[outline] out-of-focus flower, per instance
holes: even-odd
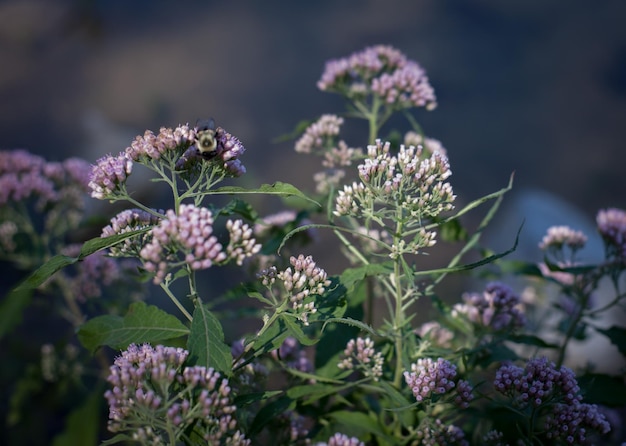
[[[184,204],[180,206],[178,215],[172,210],[168,210],[164,218],[150,231],[151,239],[140,251],[140,257],[147,271],[155,273],[154,283],[159,284],[164,280],[168,270],[186,263],[194,270],[206,269],[227,259],[227,254],[223,252],[222,246],[213,235],[213,218],[211,213],[208,209]]]
[[[542,241],[539,245],[540,249],[544,250],[553,249],[560,250],[565,246],[572,250],[577,250],[583,248],[587,241],[587,236],[581,231],[577,231],[567,226],[553,226],[547,229],[547,234],[543,237]]]
[[[187,430],[193,430],[209,444],[224,444],[246,446],[251,443],[238,429],[235,414],[236,408],[228,381],[213,369],[199,366],[184,367],[189,352],[181,348],[132,344],[114,361],[107,379],[112,388],[104,393],[109,405],[109,430],[113,432],[123,432],[144,443],[157,444],[170,441],[172,433],[177,439]]]
[[[626,260],[626,211],[614,208],[609,208],[598,212],[596,219],[598,230],[605,243],[608,257],[618,257]]]
[[[67,276],[66,283],[71,291],[71,296],[79,302],[83,302],[91,298],[101,297],[102,293],[102,287],[112,285],[115,281],[123,279],[121,269],[116,259],[106,256],[105,251],[98,251],[82,259],[84,260],[76,264],[76,274],[72,276]],[[78,256],[81,248],[81,244],[74,244],[68,246],[63,249],[62,253],[69,256]]]
[[[447,157],[447,152],[440,141],[436,139],[432,138],[425,137],[419,133],[414,131],[410,131],[405,134],[404,139],[404,146],[414,146],[416,147],[423,146],[426,151],[423,156],[425,155],[429,156],[436,152],[441,153],[442,155]]]
[[[465,438],[464,432],[458,427],[454,425],[446,425],[439,419],[435,419],[433,423],[431,420],[427,421],[417,430],[416,435],[420,445],[430,445],[434,446],[438,445],[457,446],[469,446],[469,442]]]
[[[274,359],[282,361],[286,367],[308,373],[313,372],[314,368],[313,364],[306,354],[297,340],[293,337],[289,336],[284,340],[279,349],[272,351],[271,354]]]
[[[448,329],[441,326],[437,321],[432,321],[423,324],[416,332],[420,337],[428,340],[436,346],[444,348],[450,348],[452,339],[454,338],[454,333]]]
[[[348,437],[346,434],[336,433],[332,436],[331,436],[327,442],[319,442],[314,445],[316,446],[365,446],[365,444],[355,437]]]
[[[434,395],[442,395],[452,390],[455,386],[454,378],[457,376],[456,366],[441,357],[434,361],[430,358],[420,358],[417,362],[411,365],[411,372],[405,371],[404,374],[405,381],[413,393],[417,401],[421,402],[430,398]]]
[[[343,353],[343,359],[337,364],[340,369],[352,370],[355,369],[360,371],[367,377],[373,378],[376,382],[382,376],[383,372],[382,368],[384,360],[381,352],[376,352],[374,348],[374,342],[369,338],[363,338],[359,337],[349,341]]]
[[[392,109],[399,109],[415,107],[426,107],[429,111],[437,106],[434,91],[423,68],[416,62],[408,59],[404,54],[391,46],[376,45],[354,53],[347,57],[328,61],[321,77],[317,84],[321,91],[337,92],[355,100],[363,100],[371,95]]]
[[[521,310],[521,300],[517,294],[509,287],[501,283],[494,282],[487,284],[484,293],[467,293],[463,295],[464,304],[455,304],[452,310],[453,317],[458,317],[462,315],[467,318],[470,322],[479,326],[488,328],[494,331],[513,330],[523,327],[526,323],[526,318],[524,314]]]

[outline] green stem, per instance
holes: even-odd
[[[190,322],[193,319],[191,315],[184,307],[175,295],[172,293],[167,284],[163,283],[160,284],[161,288],[165,291],[168,296],[177,307],[184,315]]]
[[[401,276],[401,253],[394,260],[394,264],[395,308],[395,313],[393,316],[393,325],[394,339],[396,358],[396,363],[394,375],[394,386],[400,387],[403,372],[402,349],[402,328],[404,324],[404,314],[402,302],[403,300],[403,294]],[[397,224],[394,239],[394,246],[398,246],[400,242],[403,228],[402,219],[402,209],[398,206],[396,220]]]

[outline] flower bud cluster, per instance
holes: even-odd
[[[374,348],[374,342],[369,338],[363,338],[359,337],[349,341],[343,353],[343,359],[337,364],[340,369],[352,370],[354,369],[362,371],[366,377],[370,377],[377,381],[382,375],[383,371],[382,369],[384,360],[381,352],[376,352]]]
[[[452,317],[458,317],[462,315],[475,325],[488,328],[493,331],[514,330],[523,327],[526,323],[526,318],[524,314],[521,310],[521,299],[511,288],[501,283],[495,282],[487,284],[484,293],[467,293],[463,295],[463,304],[455,304],[452,310]]]
[[[157,160],[169,153],[176,150],[176,155],[180,152],[179,148],[182,147],[186,148],[195,141],[196,136],[195,129],[189,127],[189,125],[181,125],[174,129],[161,127],[160,132],[156,135],[150,130],[146,130],[143,136],[139,135],[135,139],[125,151],[126,156],[131,160],[137,162],[142,162],[148,159]]]
[[[454,425],[446,425],[439,419],[435,419],[434,423],[432,422],[427,422],[417,430],[416,435],[419,442],[418,444],[424,446],[438,446],[442,445],[457,446],[469,446],[469,442],[465,438],[464,432],[458,427]]]
[[[169,269],[184,263],[188,264],[193,270],[206,269],[227,259],[227,254],[222,251],[222,246],[212,234],[213,230],[213,221],[212,214],[208,209],[191,205],[181,204],[178,215],[172,210],[168,210],[165,217],[150,232],[151,240],[140,250],[140,256],[146,270],[155,274],[154,283],[159,285],[164,279]]]
[[[235,137],[220,127],[218,127],[216,131],[217,149],[217,156],[222,162],[224,170],[230,175],[236,177],[243,175],[246,171],[245,167],[242,163],[239,158],[245,151],[245,148],[238,138]]]
[[[605,416],[600,412],[595,404],[589,404],[582,403],[573,405],[563,404],[557,404],[547,418],[545,425],[546,434],[547,438],[557,441],[561,440],[564,444],[581,445],[592,444],[594,437],[604,435],[610,432],[611,428]]]
[[[229,233],[229,243],[226,249],[227,258],[235,261],[237,265],[242,265],[245,258],[251,257],[259,252],[262,246],[261,244],[256,243],[256,240],[252,236],[253,232],[251,228],[241,220],[227,220],[226,227]]]
[[[309,154],[318,152],[322,152],[334,146],[335,137],[339,135],[344,119],[333,114],[324,114],[316,121],[307,127],[303,135],[295,142],[295,151],[299,153],[304,153]]]
[[[561,250],[565,246],[566,246],[573,251],[583,248],[587,241],[587,236],[581,231],[577,231],[567,226],[553,226],[547,229],[547,233],[543,238],[539,246],[544,251],[551,249],[556,250]]]
[[[41,370],[44,381],[53,382],[58,381],[64,378],[69,378],[74,380],[78,380],[84,372],[84,367],[79,357],[80,350],[74,344],[68,344],[61,350],[57,351],[54,345],[50,344],[45,344],[41,346]]]
[[[282,281],[284,288],[289,295],[289,300],[292,304],[292,308],[304,325],[308,325],[308,315],[316,312],[315,301],[310,298],[316,295],[322,295],[331,282],[327,278],[326,272],[321,268],[317,267],[311,256],[305,256],[301,254],[297,258],[293,256],[289,259],[292,266],[277,274],[275,277]]]
[[[348,437],[346,434],[336,433],[332,436],[331,436],[327,442],[319,442],[314,445],[317,446],[365,446],[365,443],[361,441],[355,437]]]
[[[426,339],[436,346],[443,348],[450,348],[452,339],[454,338],[454,333],[437,322],[436,321],[432,321],[423,324],[416,332],[422,339]]]
[[[168,433],[178,437],[186,431],[193,430],[203,437],[210,444],[250,445],[250,443],[237,428],[236,411],[228,381],[213,369],[199,366],[183,367],[189,352],[180,348],[131,344],[113,363],[107,380],[113,388],[104,392],[109,406],[109,431],[130,433],[135,439],[152,444],[169,441]],[[147,428],[137,428],[137,426],[151,426]]]
[[[411,365],[411,372],[405,371],[404,376],[405,380],[418,402],[422,402],[431,398],[435,395],[442,395],[454,389],[455,385],[454,379],[457,375],[456,366],[441,357],[434,361],[430,358],[420,358],[417,362]]]
[[[108,155],[99,159],[93,167],[89,183],[92,197],[101,200],[115,198],[124,194],[126,180],[131,173],[133,166],[133,162],[126,153],[122,152],[117,156]]]
[[[358,167],[360,182],[344,188],[337,197],[335,215],[347,215],[360,216],[365,213],[363,207],[370,207],[376,202],[392,205],[400,204],[406,212],[407,220],[414,221],[436,216],[453,208],[452,202],[457,198],[453,195],[451,185],[445,181],[451,174],[447,159],[437,152],[424,159],[420,159],[424,149],[411,146],[401,146],[398,154],[394,156],[390,152],[390,143],[377,140],[375,145],[368,146],[367,158]]]
[[[321,91],[337,92],[355,100],[365,100],[370,94],[393,109],[399,109],[423,106],[430,110],[436,107],[436,98],[425,72],[417,62],[408,60],[404,54],[390,46],[379,45],[366,48],[347,57],[328,61],[321,78],[317,84]]]
[[[614,208],[609,208],[598,212],[596,219],[598,230],[604,241],[607,249],[607,253],[609,257],[615,257],[623,259],[626,263],[626,211]]]
[[[102,229],[101,237],[107,237],[126,233],[154,226],[158,224],[161,219],[154,214],[164,214],[162,210],[157,211],[153,214],[140,209],[128,209],[119,213],[109,221],[111,223]],[[110,255],[116,257],[137,257],[143,247],[149,239],[148,234],[142,234],[126,239],[110,248]]]
[[[563,403],[569,405],[579,404],[582,399],[579,393],[580,389],[573,371],[566,367],[556,368],[555,364],[544,357],[530,359],[523,368],[511,364],[501,366],[496,372],[494,386],[496,390],[510,398],[516,407],[524,408],[530,406],[537,408],[545,404]]]

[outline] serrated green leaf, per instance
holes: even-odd
[[[155,306],[149,306],[142,302],[134,302],[129,308],[127,314],[123,317],[111,315],[99,316],[88,321],[78,329],[78,337],[83,346],[93,352],[103,345],[118,349],[125,348],[132,343],[152,343],[175,338],[189,334],[189,329],[182,324],[178,319]]]
[[[516,343],[530,345],[539,347],[544,348],[548,348],[555,349],[560,347],[559,345],[555,344],[548,343],[536,336],[528,334],[523,334],[517,335],[513,334],[509,334],[507,337],[508,340]]]
[[[614,344],[619,350],[622,355],[626,356],[626,328],[618,326],[611,326],[609,329],[593,328],[600,333],[608,337],[612,344]]]
[[[102,390],[98,389],[87,398],[84,403],[72,411],[67,417],[65,430],[54,438],[52,446],[80,445],[83,446],[98,445],[98,432],[100,425],[100,406],[102,399]]]
[[[393,272],[393,266],[392,262],[380,263],[370,264],[355,268],[348,268],[341,274],[340,279],[341,284],[350,292],[354,289],[355,285],[363,281],[367,277],[382,275],[387,275]]]
[[[271,184],[264,184],[256,189],[248,189],[236,186],[225,186],[208,192],[211,194],[227,194],[231,195],[252,194],[274,195],[296,197],[312,203],[320,207],[322,206],[316,201],[310,198],[294,186],[288,183],[278,182]]]
[[[190,360],[196,365],[212,368],[227,375],[232,374],[232,356],[229,348],[224,342],[224,335],[222,326],[217,318],[207,309],[205,305],[198,305],[195,309],[188,339],[187,348],[190,353]]]
[[[246,219],[251,221],[255,221],[258,217],[258,212],[248,203],[242,200],[238,199],[233,199],[225,206],[217,210],[216,212],[223,216],[229,216],[235,214],[240,216]]]
[[[282,390],[276,390],[274,391],[270,391],[250,393],[250,394],[237,395],[234,400],[235,405],[240,408],[246,406],[255,402],[262,401],[284,393]]]
[[[307,336],[306,335],[298,323],[296,323],[294,318],[287,315],[281,315],[281,319],[282,319],[289,333],[295,337],[302,345],[310,346],[315,344],[320,340],[316,339],[312,339]]]
[[[372,335],[378,337],[383,335],[374,330],[371,326],[362,322],[362,321],[350,318],[331,318],[326,320],[324,324],[324,328],[328,323],[340,323],[359,328],[359,329]]]

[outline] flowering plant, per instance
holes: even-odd
[[[616,441],[613,409],[626,405],[626,384],[622,377],[566,367],[571,341],[594,334],[608,338],[625,355],[626,327],[602,327],[597,317],[625,305],[623,273],[626,268],[626,210],[600,210],[596,222],[607,251],[602,264],[581,264],[577,256],[588,236],[568,227],[552,227],[540,244],[546,259],[540,266],[505,260],[515,248],[519,234],[511,234],[511,248],[503,253],[484,252],[479,241],[513,181],[498,191],[457,208],[447,153],[440,142],[426,136],[411,112],[416,108],[435,109],[436,96],[424,69],[392,46],[375,46],[327,63],[317,87],[345,98],[349,107],[344,116],[326,114],[308,124],[295,143],[296,152],[320,157],[322,170],[315,174],[316,191],[311,196],[286,183],[276,183],[253,189],[221,184],[245,174],[243,143],[221,127],[202,123],[146,132],[117,155],[106,155],[88,170],[47,163],[23,152],[5,152],[0,159],[1,201],[0,254],[23,269],[42,265],[3,299],[3,314],[15,320],[40,293],[62,290],[61,314],[68,314],[84,352],[97,354],[100,370],[95,385],[81,368],[73,373],[75,386],[90,382],[95,391],[85,396],[57,441],[96,442],[98,404],[106,398],[110,436],[103,444],[211,444],[424,445],[587,444]],[[63,244],[83,216],[73,194],[87,190],[93,198],[127,205],[92,239],[77,248]],[[130,260],[151,294],[159,288],[174,306],[171,312],[131,295],[129,287],[107,309],[83,306],[101,291],[96,279],[106,286],[129,275],[118,272]],[[340,274],[330,275],[305,250],[320,230],[334,234],[347,265]],[[440,286],[448,275],[486,268],[497,277],[479,290],[454,299]],[[531,301],[504,283],[506,271],[526,276],[538,296],[547,282],[558,286],[560,304]],[[251,193],[299,198],[296,209],[265,217],[240,198]],[[140,166],[168,192],[166,211],[135,193],[130,179]],[[347,119],[364,119],[369,130],[364,149],[351,146],[339,136]],[[59,383],[59,367],[68,363],[49,344],[43,349],[42,377]],[[215,269],[239,272],[237,282],[220,296],[213,295],[207,275]],[[461,247],[444,265],[423,267],[423,260],[441,240]],[[410,126],[402,138],[383,138],[389,119],[398,113]],[[463,215],[490,204],[473,233],[462,224]],[[611,299],[599,307],[591,299],[607,279],[611,283]],[[85,434],[75,419],[89,409],[94,428]],[[27,217],[34,213],[44,224],[41,236]],[[253,323],[236,325],[243,316],[253,316]],[[15,322],[4,326],[2,336],[15,329]],[[70,268],[85,270],[70,276]],[[60,222],[60,213],[72,216]]]

